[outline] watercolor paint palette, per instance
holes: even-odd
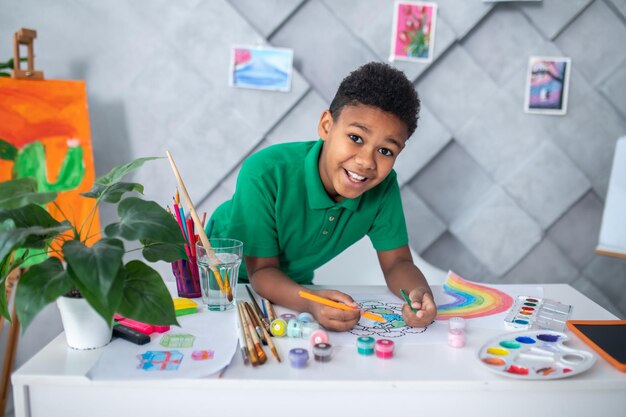
[[[593,353],[568,347],[563,344],[570,338],[565,333],[547,330],[531,330],[504,334],[493,339],[482,346],[478,352],[478,358],[481,364],[491,371],[504,376],[522,379],[541,380],[565,378],[579,374],[587,370],[595,363],[596,357]]]
[[[527,330],[533,328],[546,329],[558,331],[564,331],[566,322],[569,319],[572,312],[572,306],[560,303],[557,301],[526,296],[518,296],[511,307],[504,320],[505,328],[511,330]]]

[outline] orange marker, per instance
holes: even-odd
[[[340,309],[346,311],[356,310],[356,308],[345,305],[323,297],[321,297],[305,291],[299,291],[299,296],[306,299],[328,306]],[[384,318],[380,316],[370,312],[364,312],[362,316],[378,322],[385,323],[386,321]]]

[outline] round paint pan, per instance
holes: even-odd
[[[477,355],[480,364],[490,371],[503,376],[521,379],[540,380],[558,379],[577,375],[589,369],[596,362],[596,355],[588,351],[570,348],[563,344],[570,338],[565,333],[548,330],[526,331],[505,333],[488,341],[478,350]]]

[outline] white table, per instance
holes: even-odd
[[[288,349],[297,342],[293,339],[275,338],[284,361],[280,365],[270,357],[267,364],[256,368],[243,365],[239,350],[221,378],[186,379],[149,381],[92,381],[85,376],[98,359],[100,351],[76,351],[66,348],[63,333],[12,375],[16,417],[97,416],[252,416],[386,415],[443,416],[528,416],[531,411],[550,416],[626,416],[626,376],[600,357],[591,369],[574,377],[547,381],[526,381],[503,377],[488,371],[476,360],[476,351],[488,340],[506,331],[469,328],[466,347],[458,349],[439,344],[398,347],[393,359],[386,360],[358,355],[353,348],[336,348],[331,363],[310,362],[308,367],[300,370],[292,369],[286,361]],[[573,319],[617,319],[613,315],[568,285],[552,284],[543,286],[544,296],[574,306]],[[374,287],[345,287],[340,289],[348,293],[366,294]],[[572,335],[571,347],[590,350],[584,343]]]

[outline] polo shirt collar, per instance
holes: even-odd
[[[327,194],[320,177],[318,161],[324,141],[320,138],[309,151],[306,156],[304,163],[305,185],[307,193],[309,206],[313,209],[326,209],[332,207],[345,208],[353,211],[357,210],[361,197],[361,195],[353,199],[344,199],[338,203],[332,200]]]

